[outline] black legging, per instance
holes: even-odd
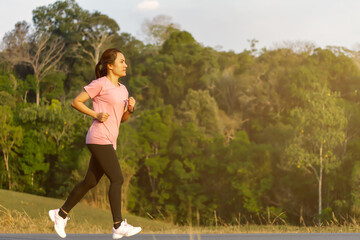
[[[122,173],[113,145],[107,145],[87,144],[88,147],[92,155],[90,161],[89,167],[86,175],[83,181],[76,185],[74,189],[72,190],[62,208],[64,211],[69,212],[83,197],[91,188],[95,187],[103,175],[104,174],[108,177],[111,182],[109,192],[109,197],[110,205],[114,222],[122,221],[121,206],[121,189],[123,182],[123,177]]]

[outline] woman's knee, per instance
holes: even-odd
[[[111,178],[110,181],[113,185],[114,184],[122,186],[124,182],[124,178],[123,178],[122,174]]]

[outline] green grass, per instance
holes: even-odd
[[[0,232],[4,233],[9,232],[15,233],[16,232],[20,234],[18,226],[25,226],[24,232],[31,232],[52,233],[53,231],[52,223],[49,219],[48,214],[48,210],[62,207],[64,200],[45,197],[0,189]],[[111,232],[112,224],[112,218],[110,210],[105,210],[90,206],[81,202],[76,205],[69,215],[71,219],[68,223],[67,228],[67,233],[85,233],[89,232],[94,233],[107,233]],[[141,226],[146,232],[157,232],[170,231],[176,227],[171,224],[159,221],[150,220],[125,213],[123,217],[127,219],[132,225]]]
[[[44,197],[0,189],[0,233],[54,233],[53,225],[48,216],[48,210],[58,208],[64,203],[64,200]],[[173,233],[194,234],[217,233],[312,233],[335,232],[341,233],[346,232],[360,232],[360,224],[354,219],[350,222],[346,222],[340,225],[334,220],[322,227],[292,226],[285,223],[283,225],[269,224],[262,225],[246,224],[231,226],[228,225],[203,227],[177,226],[163,221],[151,220],[125,213],[123,217],[127,219],[129,223],[143,228],[142,233],[147,233],[166,234]],[[112,218],[110,210],[105,210],[90,206],[80,202],[69,214],[71,218],[66,228],[66,233],[103,233],[110,234],[112,226]]]

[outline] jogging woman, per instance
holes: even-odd
[[[95,72],[97,79],[92,81],[89,85],[85,86],[83,91],[72,101],[72,106],[79,111],[94,118],[86,137],[86,144],[91,153],[91,157],[89,167],[86,175],[83,181],[76,185],[61,208],[48,211],[49,215],[54,224],[55,230],[61,238],[66,238],[65,228],[68,218],[67,216],[70,211],[83,197],[91,188],[95,187],[104,174],[110,179],[109,200],[114,224],[113,229],[113,239],[118,239],[124,236],[131,236],[140,232],[141,228],[132,226],[122,219],[121,208],[121,189],[123,182],[123,177],[116,154],[117,139],[119,131],[120,123],[126,121],[134,110],[136,102],[133,97],[128,98],[128,92],[125,86],[119,83],[118,79],[126,75],[126,70],[127,66],[124,56],[119,49],[112,48],[106,50],[102,55],[100,60],[95,68]],[[84,102],[90,99],[93,101],[93,110],[87,107]]]

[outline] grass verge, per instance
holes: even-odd
[[[61,207],[64,202],[64,200],[45,197],[0,189],[0,233],[54,233],[53,224],[48,215],[49,210]],[[112,218],[110,210],[105,210],[90,206],[80,202],[74,208],[69,215],[71,218],[66,227],[67,233],[107,233],[111,232],[112,226]],[[137,226],[141,226],[144,230],[146,229],[151,232],[163,232],[175,228],[173,224],[151,220],[125,213],[123,217],[127,219],[129,223]]]
[[[48,216],[48,210],[60,207],[65,201],[61,200],[5,190],[0,190],[0,233],[54,233],[53,224]],[[360,232],[360,226],[357,222],[347,223],[341,225],[333,223],[326,226],[318,227],[303,227],[287,225],[253,225],[249,224],[232,226],[202,227],[178,226],[165,222],[147,219],[129,214],[123,214],[130,224],[143,227],[142,233],[152,234],[187,234],[252,233],[322,233],[326,232],[331,233]],[[70,213],[71,218],[66,228],[66,233],[90,233],[94,234],[99,233],[103,233],[107,234],[111,233],[112,223],[112,219],[110,211],[105,210],[89,206],[83,203],[79,203]]]

